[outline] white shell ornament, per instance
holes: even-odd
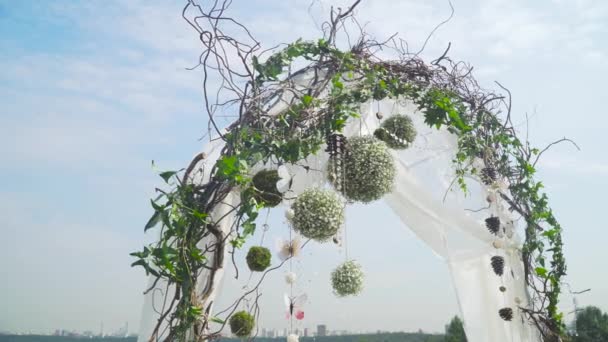
[[[287,336],[287,342],[298,342],[299,340],[299,336],[295,334],[291,334]]]

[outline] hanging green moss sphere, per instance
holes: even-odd
[[[372,136],[365,136],[361,137],[348,138],[348,149],[345,154],[343,160],[343,169],[341,177],[343,177],[343,185],[341,189],[342,194],[349,200],[367,203],[379,199],[387,193],[391,191],[393,186],[396,170],[393,158],[386,144]],[[334,160],[330,160],[328,167],[329,181],[337,187],[336,180],[332,174]]]
[[[343,204],[338,195],[333,190],[312,188],[305,191],[298,196],[292,205],[293,215],[292,223],[295,230],[303,236],[320,242],[324,242],[332,238],[338,231],[344,221]]]
[[[240,311],[233,314],[230,318],[229,323],[231,331],[233,334],[239,337],[245,337],[250,336],[252,331],[254,327],[255,320],[252,315],[245,311]]]
[[[357,295],[363,290],[364,276],[361,266],[354,261],[350,260],[337,267],[331,274],[332,287],[337,296],[341,297]]]
[[[247,264],[251,271],[261,272],[265,270],[270,266],[271,258],[271,253],[268,248],[263,247],[259,246],[254,246],[249,249],[246,258]]]
[[[252,182],[256,190],[254,197],[258,202],[264,203],[266,207],[275,207],[282,202],[282,195],[277,188],[276,185],[280,178],[277,170],[261,170],[253,177]]]
[[[405,115],[398,114],[388,118],[382,122],[381,127],[374,132],[374,136],[380,140],[384,141],[390,148],[397,149],[406,149],[414,140],[417,133],[414,127],[414,125],[410,117]]]

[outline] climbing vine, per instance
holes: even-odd
[[[467,67],[451,61],[445,54],[431,63],[425,63],[416,56],[403,51],[399,61],[387,61],[374,56],[373,51],[383,44],[363,38],[347,51],[336,47],[336,33],[360,0],[344,12],[333,12],[325,37],[315,41],[298,40],[266,58],[257,53],[258,45],[232,43],[243,63],[244,73],[234,71],[218,58],[219,68],[242,78],[244,87],[224,77],[237,95],[233,102],[238,104],[239,118],[223,132],[216,130],[225,143],[221,156],[214,165],[200,166],[207,156],[199,154],[184,171],[160,173],[169,190],[157,189],[159,196],[150,202],[154,213],[144,228],[159,230],[159,241],[131,254],[137,259],[132,265],[141,267],[156,279],[151,292],[161,280],[173,289],[168,305],[163,308],[150,340],[203,340],[217,335],[228,321],[212,315],[212,302],[209,298],[214,286],[215,272],[223,267],[226,248],[239,249],[254,234],[261,209],[277,205],[267,202],[254,183],[252,171],[256,165],[299,165],[309,156],[319,154],[331,135],[340,134],[350,120],[358,118],[361,105],[369,101],[406,100],[415,104],[430,127],[446,129],[458,138],[458,147],[453,159],[457,184],[464,193],[468,193],[467,176],[479,177],[491,186],[499,180],[509,185],[499,190],[500,197],[526,221],[525,241],[521,249],[527,284],[535,296],[530,306],[520,308],[539,328],[546,340],[557,338],[564,330],[562,315],[557,308],[562,280],[567,271],[562,249],[562,229],[549,206],[547,196],[542,192],[543,184],[534,178],[536,162],[543,152],[518,138],[510,118],[510,107],[504,96],[480,90]],[[200,34],[201,42],[209,49],[200,57],[206,74],[213,66],[205,64],[205,54],[224,55],[215,44],[221,41],[221,33],[217,26],[211,27],[216,36],[206,33],[199,23],[184,17]],[[190,0],[184,10],[197,9],[203,17],[223,17],[226,5],[207,12]],[[233,193],[238,194],[239,203],[221,216],[214,212]],[[287,103],[279,113],[268,114],[276,103]],[[218,332],[210,332],[210,321],[222,325]],[[229,223],[223,221],[230,214],[235,214],[236,221]],[[208,107],[212,126],[217,126],[212,115],[214,110]],[[310,76],[308,81],[295,81],[303,75]],[[501,118],[500,109],[507,109],[507,116]],[[227,316],[237,311],[234,304]],[[228,231],[222,230],[222,224],[228,224]],[[479,169],[476,159],[484,163]]]

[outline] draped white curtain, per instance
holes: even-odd
[[[519,305],[526,306],[527,300],[517,229],[509,212],[498,196],[476,179],[468,179],[469,188],[466,197],[454,181],[454,169],[452,161],[456,151],[456,137],[445,130],[439,130],[429,127],[423,122],[423,115],[410,104],[393,101],[383,101],[365,104],[361,110],[361,118],[353,121],[344,131],[347,136],[372,134],[382,121],[375,114],[380,111],[385,118],[395,114],[410,115],[419,134],[411,147],[403,151],[394,151],[397,173],[393,191],[385,197],[385,201],[405,224],[441,258],[446,262],[451,273],[469,342],[540,342],[539,332],[524,319],[517,309]],[[147,341],[158,316],[152,308],[153,300],[158,308],[161,304],[158,291],[146,294],[139,341]],[[293,191],[297,194],[307,187],[325,184],[325,175],[320,172],[307,172],[300,166],[290,166],[289,170],[294,177]],[[208,171],[220,155],[224,143],[219,140],[209,144],[205,149],[208,156],[204,162]],[[507,223],[506,234],[493,235],[486,229],[484,219],[492,215],[498,216],[503,224]],[[490,262],[491,256],[502,255],[505,260],[505,273],[500,277],[493,272]],[[328,156],[324,153],[306,160],[311,169],[323,170]],[[510,323],[499,318],[498,310],[505,307],[513,308],[514,316]],[[218,207],[217,212],[223,213],[238,201],[238,195],[227,199],[233,203]],[[232,219],[221,226],[227,233]],[[165,292],[164,285],[160,284],[156,286]],[[272,110],[281,111],[281,104]],[[206,181],[207,174],[197,181]],[[221,278],[221,273],[217,279],[218,285]]]

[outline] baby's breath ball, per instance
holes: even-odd
[[[353,295],[357,295],[362,291],[364,275],[359,264],[352,260],[349,260],[336,268],[331,274],[331,280],[334,291],[337,296],[342,297]]]
[[[386,119],[374,133],[375,137],[385,142],[390,147],[394,149],[405,149],[413,142],[417,134],[412,121],[410,117],[405,115],[397,114]]]
[[[343,207],[342,202],[337,194],[331,190],[316,188],[312,188],[305,191],[298,196],[292,205],[294,214],[291,221],[295,230],[303,236],[320,242],[324,242],[332,238],[338,231],[344,220]]]
[[[390,192],[394,182],[396,171],[392,156],[385,143],[371,136],[364,136],[362,137],[354,137],[348,139],[348,150],[344,156],[343,175],[336,175],[332,174],[333,167],[331,159],[328,164],[329,180],[335,185],[336,181],[344,177],[344,184],[342,188],[342,192],[345,197],[350,200],[366,203],[379,199],[388,192]]]

